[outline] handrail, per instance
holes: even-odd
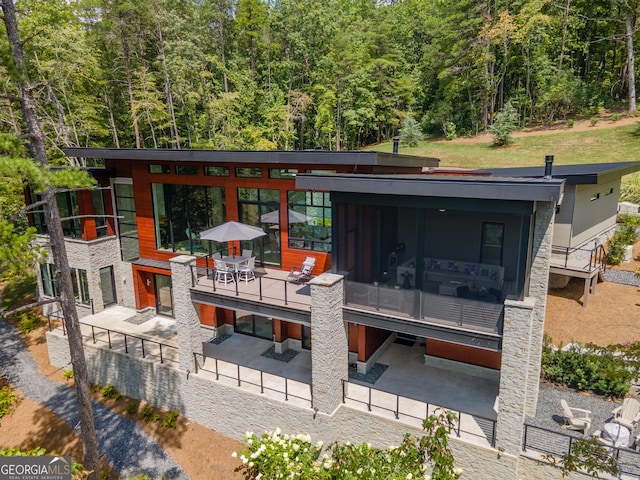
[[[522,444],[522,450],[526,452],[529,449],[549,455],[553,455],[559,457],[572,452],[573,444],[577,439],[584,438],[553,430],[525,423],[524,426]],[[640,452],[627,448],[609,446],[605,446],[617,463],[619,469],[619,473],[635,478],[640,478]]]
[[[253,293],[242,289],[241,282],[236,279],[233,283],[233,287],[219,286],[215,280],[215,275],[216,271],[215,267],[210,267],[207,262],[206,266],[191,265],[192,271],[192,287],[201,286],[200,279],[205,278],[212,281],[212,291],[215,292],[221,291],[234,292],[236,296],[254,297],[260,301],[267,299],[278,300],[283,301],[284,305],[303,305],[308,307],[307,303],[295,301],[290,293],[291,283],[286,279],[277,278],[268,276],[256,275],[255,280],[258,285],[258,293]],[[269,289],[264,289],[263,282],[267,281],[282,285],[281,290],[282,296],[268,295],[264,292],[274,291],[273,286]],[[299,289],[299,284],[294,285]]]
[[[456,414],[456,425],[453,430],[459,439],[462,433],[479,438],[483,438],[487,440],[491,447],[495,447],[496,435],[496,420],[485,417],[431,404],[422,400],[371,388],[363,385],[350,383],[343,379],[342,384],[343,403],[346,403],[347,400],[367,406],[368,411],[372,411],[373,408],[389,412],[394,414],[396,420],[400,420],[400,416],[408,417],[420,421],[422,421],[429,416],[429,409],[442,408]],[[424,405],[425,416],[420,417],[410,413],[401,411],[401,399],[409,400]],[[374,403],[372,400],[374,393],[378,393],[393,397],[395,398],[395,410],[383,405]],[[476,423],[482,431],[483,435],[477,433],[462,429],[462,425],[463,415],[471,417]],[[347,392],[348,385],[360,388],[367,389],[367,402],[349,396]]]
[[[82,322],[78,322],[82,326],[91,327],[91,335],[81,334],[85,338],[91,338],[94,344],[101,342],[108,344],[110,350],[114,348],[114,342],[111,337],[111,333],[123,336],[125,354],[129,354],[130,346],[128,339],[140,340],[142,358],[146,358],[150,352],[145,349],[145,342],[149,345],[157,345],[161,364],[167,361],[177,363],[179,363],[179,360],[168,358],[163,352],[163,346],[165,350],[169,349],[178,352],[178,348],[174,346],[139,336],[89,324]],[[96,329],[106,332],[107,336],[107,340],[105,341],[96,336]],[[63,321],[63,335],[67,336],[66,328]]]
[[[244,366],[227,361],[219,360],[218,358],[193,352],[195,365],[195,373],[203,371],[215,374],[216,381],[219,381],[220,377],[226,378],[237,381],[237,386],[240,387],[244,384],[255,386],[260,388],[260,393],[264,394],[265,390],[283,394],[286,402],[291,398],[296,398],[310,403],[310,408],[313,408],[313,393],[311,384],[309,384],[270,373],[262,370]],[[294,382],[301,385],[307,385],[309,388],[310,396],[308,398],[291,393],[289,389],[290,382]],[[264,379],[265,374],[274,378],[284,380],[284,390],[279,390],[265,384]],[[236,367],[236,375],[232,376],[220,372],[219,362]],[[254,372],[259,373],[260,379],[260,383],[256,383],[246,378],[242,379],[242,371],[248,372]],[[208,358],[214,361],[214,369],[212,370],[204,367]],[[201,365],[197,359],[202,358]]]
[[[592,248],[574,247],[569,247],[554,245],[552,245],[552,251],[558,252],[562,254],[564,258],[564,262],[558,262],[564,268],[569,268],[569,261],[572,255],[578,252],[588,252],[589,256],[589,260],[586,266],[586,271],[592,272],[594,270],[599,268],[606,272],[606,252],[602,244],[599,243]],[[554,265],[554,257],[552,252],[551,262]],[[587,253],[583,254],[586,258]],[[580,269],[585,271],[585,268]]]

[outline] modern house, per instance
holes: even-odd
[[[486,442],[464,464],[485,458],[493,467],[474,478],[518,478],[524,417],[536,409],[547,288],[552,259],[556,248],[578,249],[613,228],[621,175],[640,170],[640,162],[555,168],[553,172],[532,170],[457,171],[438,168],[436,159],[370,152],[265,152],[72,148],[66,155],[100,160],[105,167],[90,169],[100,186],[92,191],[67,191],[58,195],[81,316],[92,318],[116,305],[131,309],[130,323],[142,323],[157,315],[176,320],[178,367],[148,366],[145,359],[126,358],[112,351],[90,350],[90,369],[96,382],[112,383],[125,393],[165,406],[179,407],[184,414],[228,434],[284,425],[339,439],[346,422],[354,425],[350,439],[374,438],[382,444],[406,427],[356,414],[344,405],[355,375],[367,376],[375,371],[381,357],[397,342],[409,342],[420,356],[419,374],[434,370],[467,379],[474,377],[495,388],[486,424],[473,414],[470,428]],[[235,389],[212,386],[202,369],[208,359],[216,358],[217,343],[237,334],[271,341],[275,355],[307,351],[310,359],[308,383],[312,403],[304,408],[243,396]],[[220,242],[201,239],[207,231],[232,219],[262,229],[264,234],[252,240]],[[255,275],[248,281],[221,279],[213,256],[234,257],[256,256]],[[55,270],[50,260],[39,268],[39,285],[43,296],[56,296]],[[288,273],[309,257],[316,259],[310,282],[291,283]],[[49,334],[50,355],[54,364],[69,362],[61,335]],[[252,402],[252,412],[231,414],[236,405]],[[216,415],[207,415],[202,399],[216,405]],[[135,381],[117,374],[124,369],[137,371]],[[398,395],[389,410],[399,419],[400,403]],[[33,223],[46,235],[41,218],[35,213]],[[282,367],[282,377],[294,378],[293,368]],[[171,389],[158,384],[166,377]],[[221,377],[216,359],[215,378]],[[260,391],[266,390],[260,373]]]

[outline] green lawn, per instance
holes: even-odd
[[[505,148],[492,147],[490,142],[473,141],[473,139],[451,142],[443,140],[422,142],[417,148],[411,148],[400,145],[400,153],[440,158],[442,167],[483,168],[544,165],[544,157],[548,154],[554,155],[556,164],[598,163],[640,160],[640,138],[631,134],[635,125],[628,125],[612,128],[595,128],[580,132],[568,129],[558,132],[516,138],[515,143]],[[387,143],[368,148],[367,150],[392,151],[392,143]]]

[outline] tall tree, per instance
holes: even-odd
[[[72,279],[67,257],[61,221],[57,205],[53,186],[49,185],[42,195],[44,203],[45,219],[50,239],[50,247],[59,277],[60,303],[68,336],[78,402],[85,467],[91,472],[88,478],[94,480],[99,478],[98,452],[86,361],[84,351],[81,330],[75,305]],[[49,165],[45,144],[45,138],[40,126],[33,93],[34,85],[30,82],[21,39],[19,32],[13,0],[1,0],[2,14],[13,61],[12,69],[20,92],[21,107],[28,137],[31,155],[41,168],[46,169]]]

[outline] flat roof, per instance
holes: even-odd
[[[333,174],[305,173],[296,176],[296,188],[302,189],[360,193],[416,196],[425,197],[442,197],[459,198],[558,202],[563,192],[564,186],[564,179],[522,178],[487,176],[418,175],[384,174],[369,175],[363,174]]]
[[[640,161],[631,161],[627,162],[595,163],[586,164],[566,165],[552,165],[552,177],[566,180],[566,183],[571,185],[586,184],[596,184],[606,182],[640,170]],[[545,166],[544,164],[540,166],[530,167],[519,167],[487,169],[495,176],[505,177],[540,178],[544,176]]]
[[[155,149],[113,148],[67,148],[63,150],[67,157],[109,159],[135,161],[158,161],[232,163],[288,164],[327,165],[362,165],[385,166],[420,167],[433,167],[439,165],[439,159],[434,158],[370,151],[343,151],[309,150],[286,151],[274,150],[264,151],[234,150]]]

